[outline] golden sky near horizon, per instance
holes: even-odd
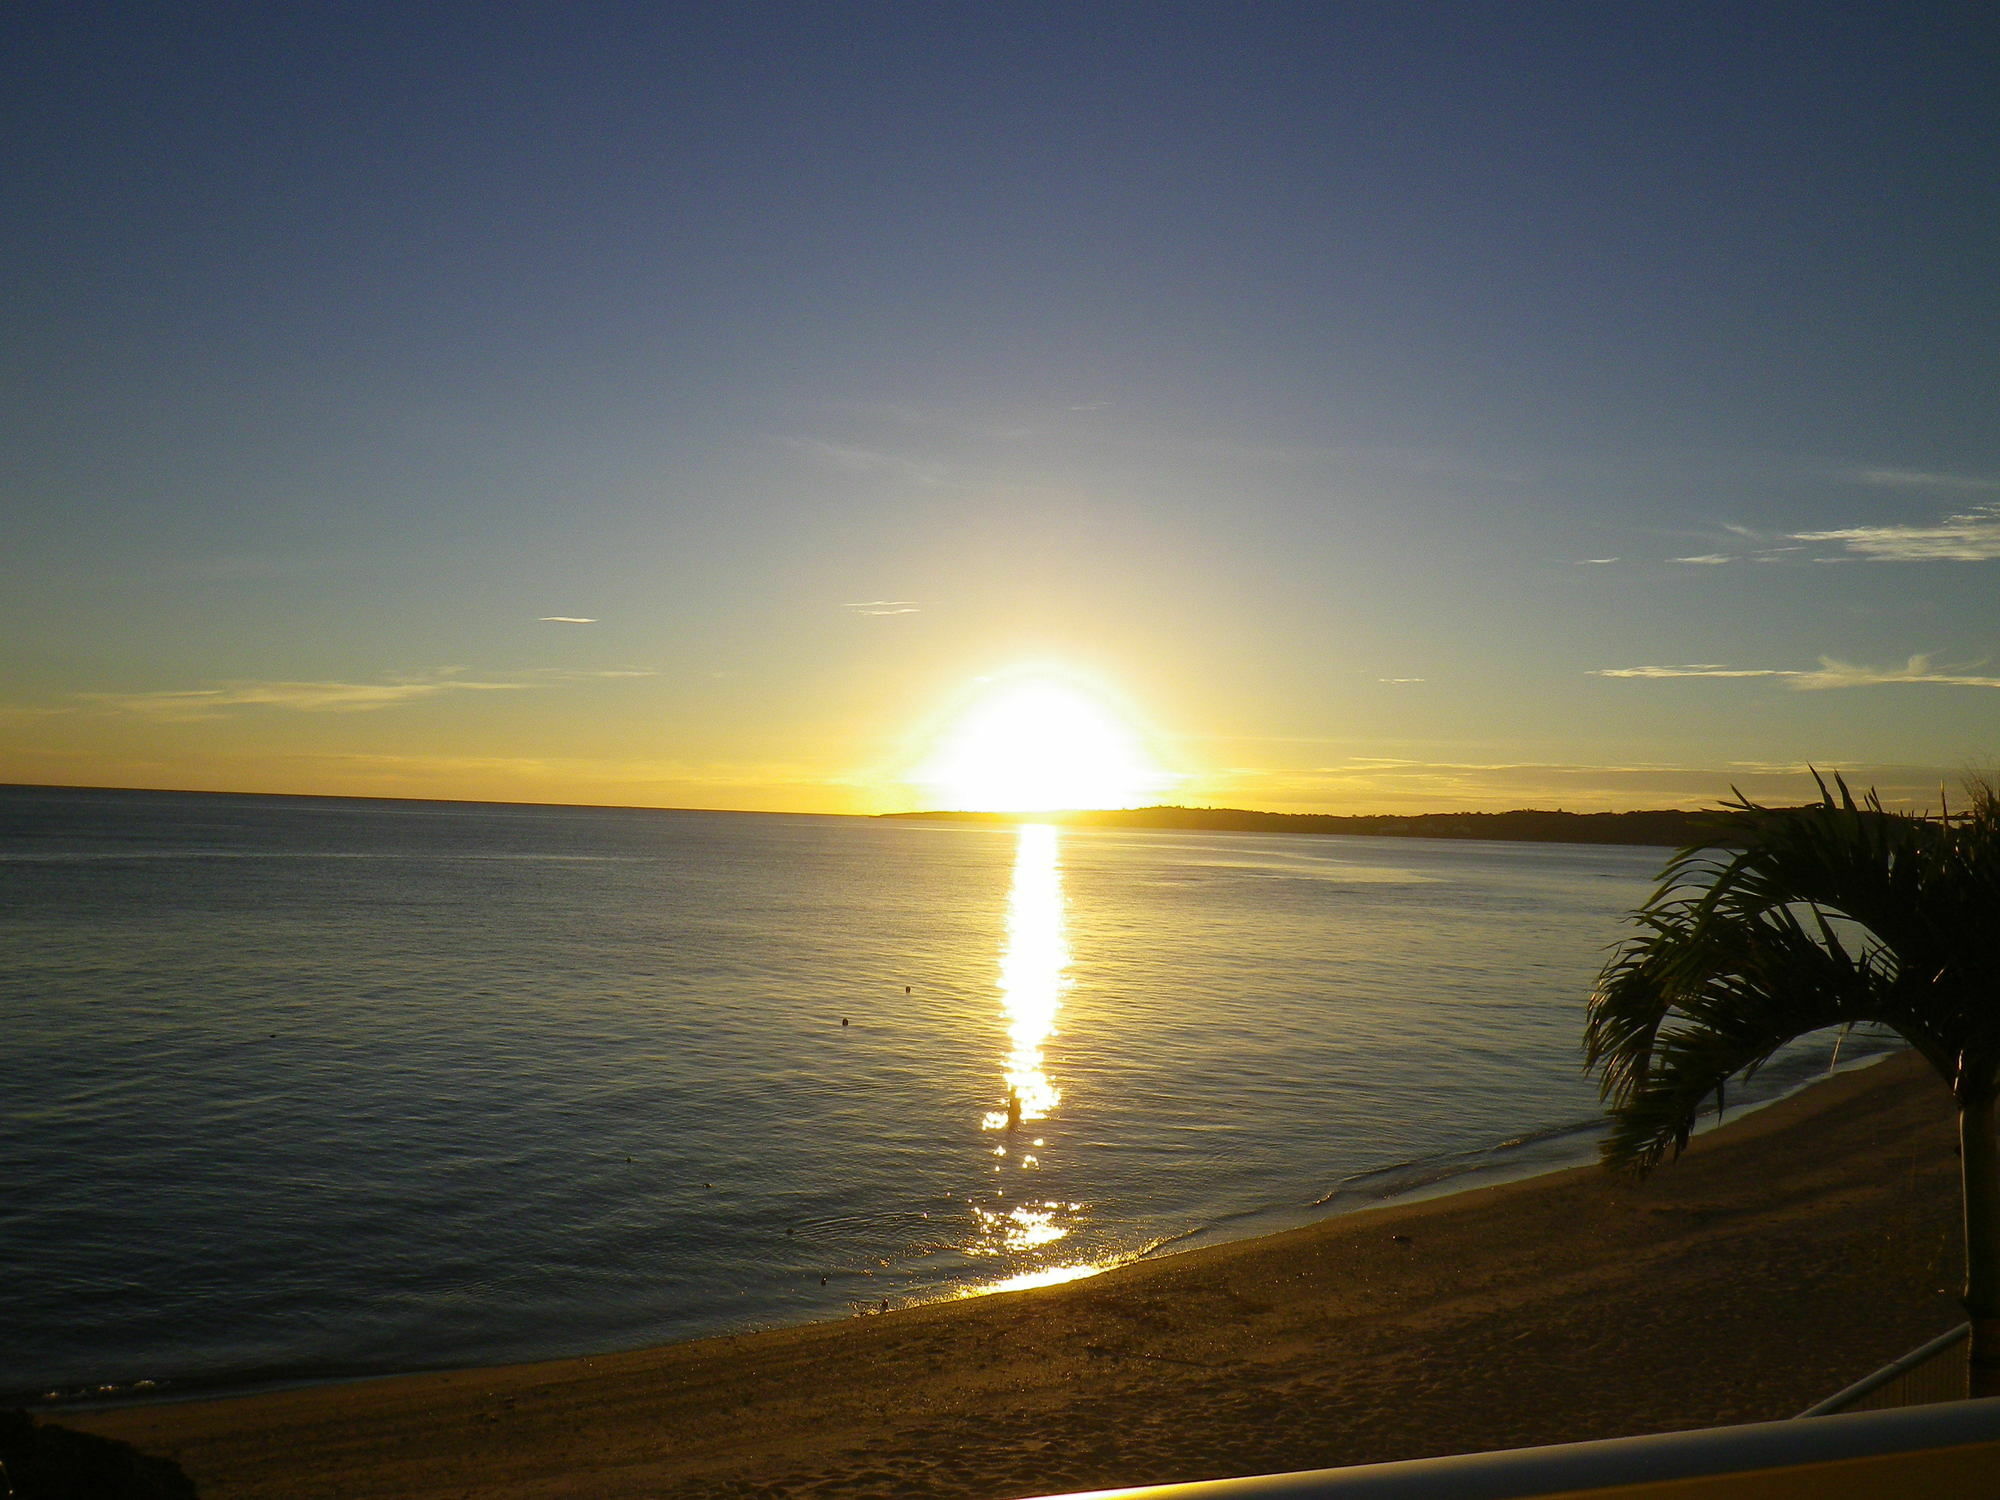
[[[528,748],[542,737],[551,705],[536,695],[614,693],[630,679],[557,684],[446,678],[386,683],[265,683],[113,699],[33,716],[45,754],[0,750],[0,780],[339,795],[851,813],[958,807],[1002,811],[1179,804],[1259,807],[1283,811],[1417,812],[1561,806],[1576,811],[1711,804],[1731,786],[1763,801],[1799,800],[1812,792],[1804,764],[1601,765],[1523,762],[1450,763],[1386,756],[1327,757],[1315,742],[1172,734],[1107,680],[1041,661],[976,676],[873,724],[835,721],[820,746],[796,745],[791,759],[719,756],[708,764],[645,754],[457,753],[436,741],[462,739],[491,749]],[[1940,780],[1896,779],[1901,767],[1878,766],[1860,778],[1913,805],[1934,805]],[[723,749],[777,750],[739,732]]]

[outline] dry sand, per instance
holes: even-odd
[[[1948,1096],[1911,1056],[1833,1079],[1699,1139],[1688,1155],[1640,1185],[1588,1168],[1327,1220],[1292,1232],[1145,1261],[1085,1281],[850,1320],[578,1360],[398,1378],[225,1400],[52,1416],[178,1460],[208,1500],[529,1497],[923,1496],[991,1500],[1063,1490],[1311,1468],[1786,1417],[1959,1321],[1954,1131]]]

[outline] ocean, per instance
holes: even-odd
[[[1578,1052],[1584,996],[1667,852],[1649,848],[994,826],[807,816],[26,788],[0,788],[0,1000],[8,1078],[0,1113],[0,1264],[0,1397],[168,1395],[605,1351],[1072,1278],[1135,1257],[1592,1155],[1599,1104]],[[1760,1082],[1767,1096],[1827,1068],[1825,1047],[1793,1053]]]

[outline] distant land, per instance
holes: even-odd
[[[1292,814],[1229,808],[1157,806],[1138,809],[1025,813],[938,811],[884,814],[888,818],[990,823],[1018,822],[1026,819],[1092,827],[1262,832],[1502,841],[1682,846],[1737,843],[1732,813],[1722,810],[1646,810],[1584,813],[1560,811],[1450,812],[1413,815],[1372,815]]]

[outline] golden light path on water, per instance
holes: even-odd
[[[1069,964],[1057,828],[1031,823],[1019,829],[998,982],[1011,1046],[1004,1072],[1010,1107],[984,1116],[983,1128],[994,1131],[1045,1118],[1062,1099],[1044,1071],[1043,1045],[1054,1033]]]
[[[1062,1000],[1071,983],[1058,829],[1052,825],[1028,824],[1019,828],[998,978],[1009,1049],[1002,1066],[1006,1106],[983,1115],[982,1130],[1003,1134],[993,1151],[996,1173],[1009,1163],[1023,1172],[1037,1167],[1042,1138],[1029,1138],[1027,1127],[1052,1115],[1063,1099],[1046,1072],[1044,1047],[1055,1031]],[[1017,1255],[1051,1245],[1070,1234],[1063,1217],[1080,1212],[1082,1204],[1031,1200],[1003,1210],[972,1205],[980,1236],[968,1250],[977,1255]],[[1002,1281],[967,1289],[967,1296],[1082,1279],[1111,1267],[1110,1263],[1048,1266],[1023,1271]]]

